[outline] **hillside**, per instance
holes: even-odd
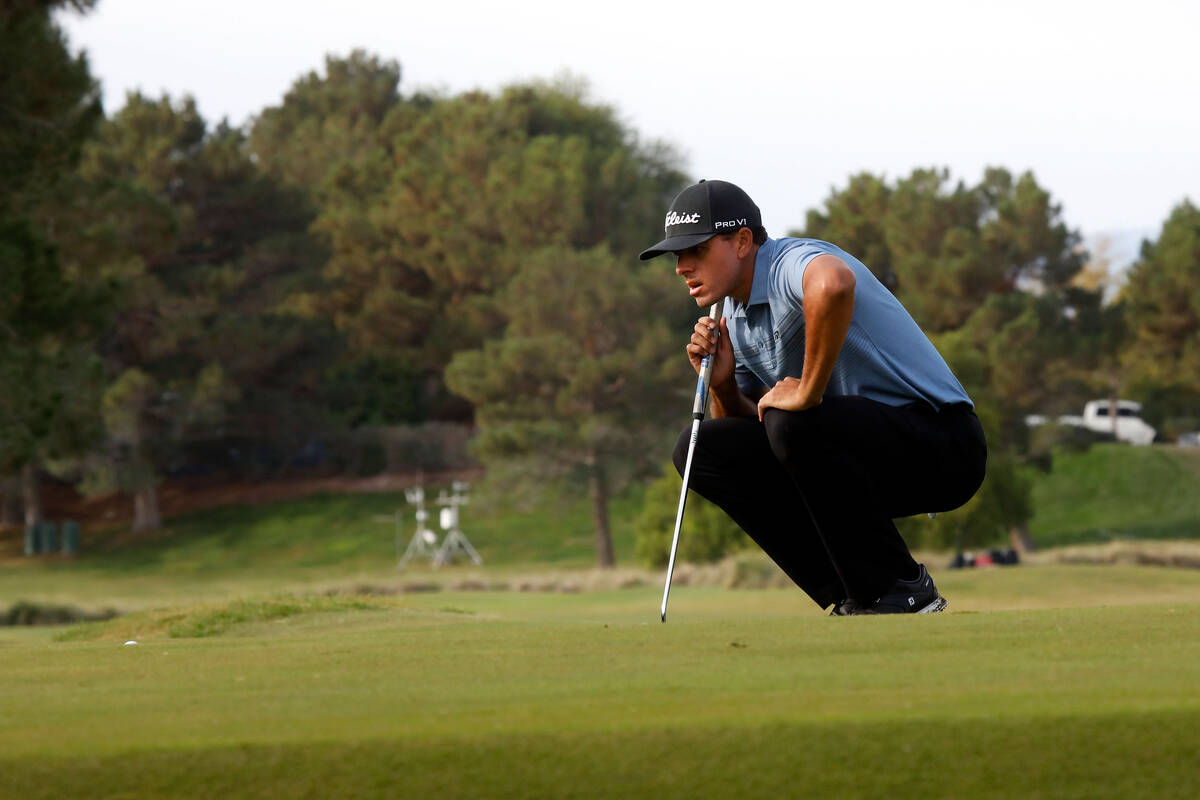
[[[1170,445],[1135,447],[1119,444],[1100,444],[1083,453],[1056,455],[1051,473],[1036,475],[1033,494],[1035,513],[1030,528],[1036,542],[1043,547],[1128,538],[1145,539],[1174,539],[1200,537],[1200,451]]]

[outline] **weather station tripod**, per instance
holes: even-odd
[[[476,565],[482,565],[483,561],[461,529],[459,523],[459,508],[468,503],[467,493],[470,485],[464,482],[455,481],[452,485],[452,494],[440,493],[437,502],[442,506],[439,517],[440,527],[447,532],[440,547],[433,556],[433,566],[437,567],[448,563],[458,554],[463,554],[470,558]]]

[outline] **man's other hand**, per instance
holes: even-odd
[[[762,396],[758,402],[758,416],[761,421],[767,408],[776,408],[787,411],[799,411],[819,405],[821,401],[821,397],[808,397],[801,391],[801,380],[791,377],[786,377]]]

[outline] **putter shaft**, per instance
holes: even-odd
[[[691,467],[700,424],[705,415],[712,364],[712,355],[706,355],[701,362],[693,408],[693,420],[681,491],[670,552],[661,608],[660,619],[665,622],[666,613],[677,549],[686,502]],[[723,300],[719,300],[710,307],[709,317],[717,321],[718,325],[716,332],[719,340],[719,323]]]
[[[660,615],[661,621],[665,622],[666,612],[681,526],[686,502],[688,482],[694,449],[698,435],[700,420],[694,419],[692,425],[692,429],[683,479],[683,486],[678,505],[673,537],[671,546]]]

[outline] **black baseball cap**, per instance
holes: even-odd
[[[720,233],[733,233],[745,226],[753,230],[762,226],[760,209],[741,188],[725,180],[703,180],[682,190],[671,203],[664,224],[666,238],[640,253],[639,260],[647,260],[666,253],[685,249],[705,241]]]

